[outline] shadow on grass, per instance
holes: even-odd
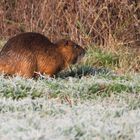
[[[106,75],[112,73],[111,70],[109,70],[105,68],[94,68],[90,66],[82,65],[84,66],[77,66],[69,68],[69,70],[63,71],[56,75],[56,79],[58,77],[63,78],[72,77],[81,78],[83,76],[99,75]]]

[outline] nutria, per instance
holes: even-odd
[[[37,73],[45,74],[51,76],[52,76],[56,74],[60,71],[67,67],[71,64],[75,64],[78,60],[79,59],[83,57],[85,53],[85,50],[81,47],[72,41],[70,40],[65,40],[63,39],[55,43],[52,43],[48,38],[43,35],[38,33],[28,32],[26,33],[22,33],[13,37],[5,44],[0,53],[0,73],[4,73],[6,75],[18,75],[29,78],[34,77],[36,72]]]

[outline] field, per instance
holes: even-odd
[[[0,140],[6,140],[10,139],[13,140],[44,140],[48,139],[53,140],[76,140],[107,139],[118,140],[139,139],[140,133],[140,94],[140,75],[123,76],[119,76],[108,73],[103,73],[101,72],[94,75],[83,76],[80,78],[70,77],[51,79],[40,79],[36,81],[31,79],[22,79],[19,77],[10,78],[6,79],[1,76],[0,81]]]
[[[31,79],[24,79],[20,77],[10,77],[4,78],[3,74],[0,77],[0,137],[1,140],[48,140],[94,140],[101,139],[124,140],[133,139],[138,140],[140,135],[140,76],[138,73],[120,74],[117,73],[112,70],[103,68],[95,68],[88,65],[91,57],[91,51],[88,51],[83,61],[79,64],[61,72],[54,78],[49,78],[41,77],[37,80]],[[92,52],[92,55],[96,54],[98,52]]]
[[[47,0],[36,0],[32,1],[26,0],[0,0],[0,49],[10,37],[22,32],[38,32],[47,36],[52,42],[64,38],[71,39],[86,49],[86,54],[82,62],[70,67],[59,73],[53,78],[42,76],[38,79],[26,79],[19,77],[6,77],[0,73],[0,140],[139,140],[140,134],[140,47],[140,2],[137,0],[99,0],[82,0],[78,1],[72,0],[55,0],[51,1]]]

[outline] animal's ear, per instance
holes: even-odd
[[[67,46],[69,45],[69,41],[67,40],[65,40],[64,45]]]

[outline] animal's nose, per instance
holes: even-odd
[[[83,48],[80,53],[80,56],[83,57],[84,57],[86,52]]]
[[[82,49],[82,53],[84,56],[86,52],[85,49]]]

